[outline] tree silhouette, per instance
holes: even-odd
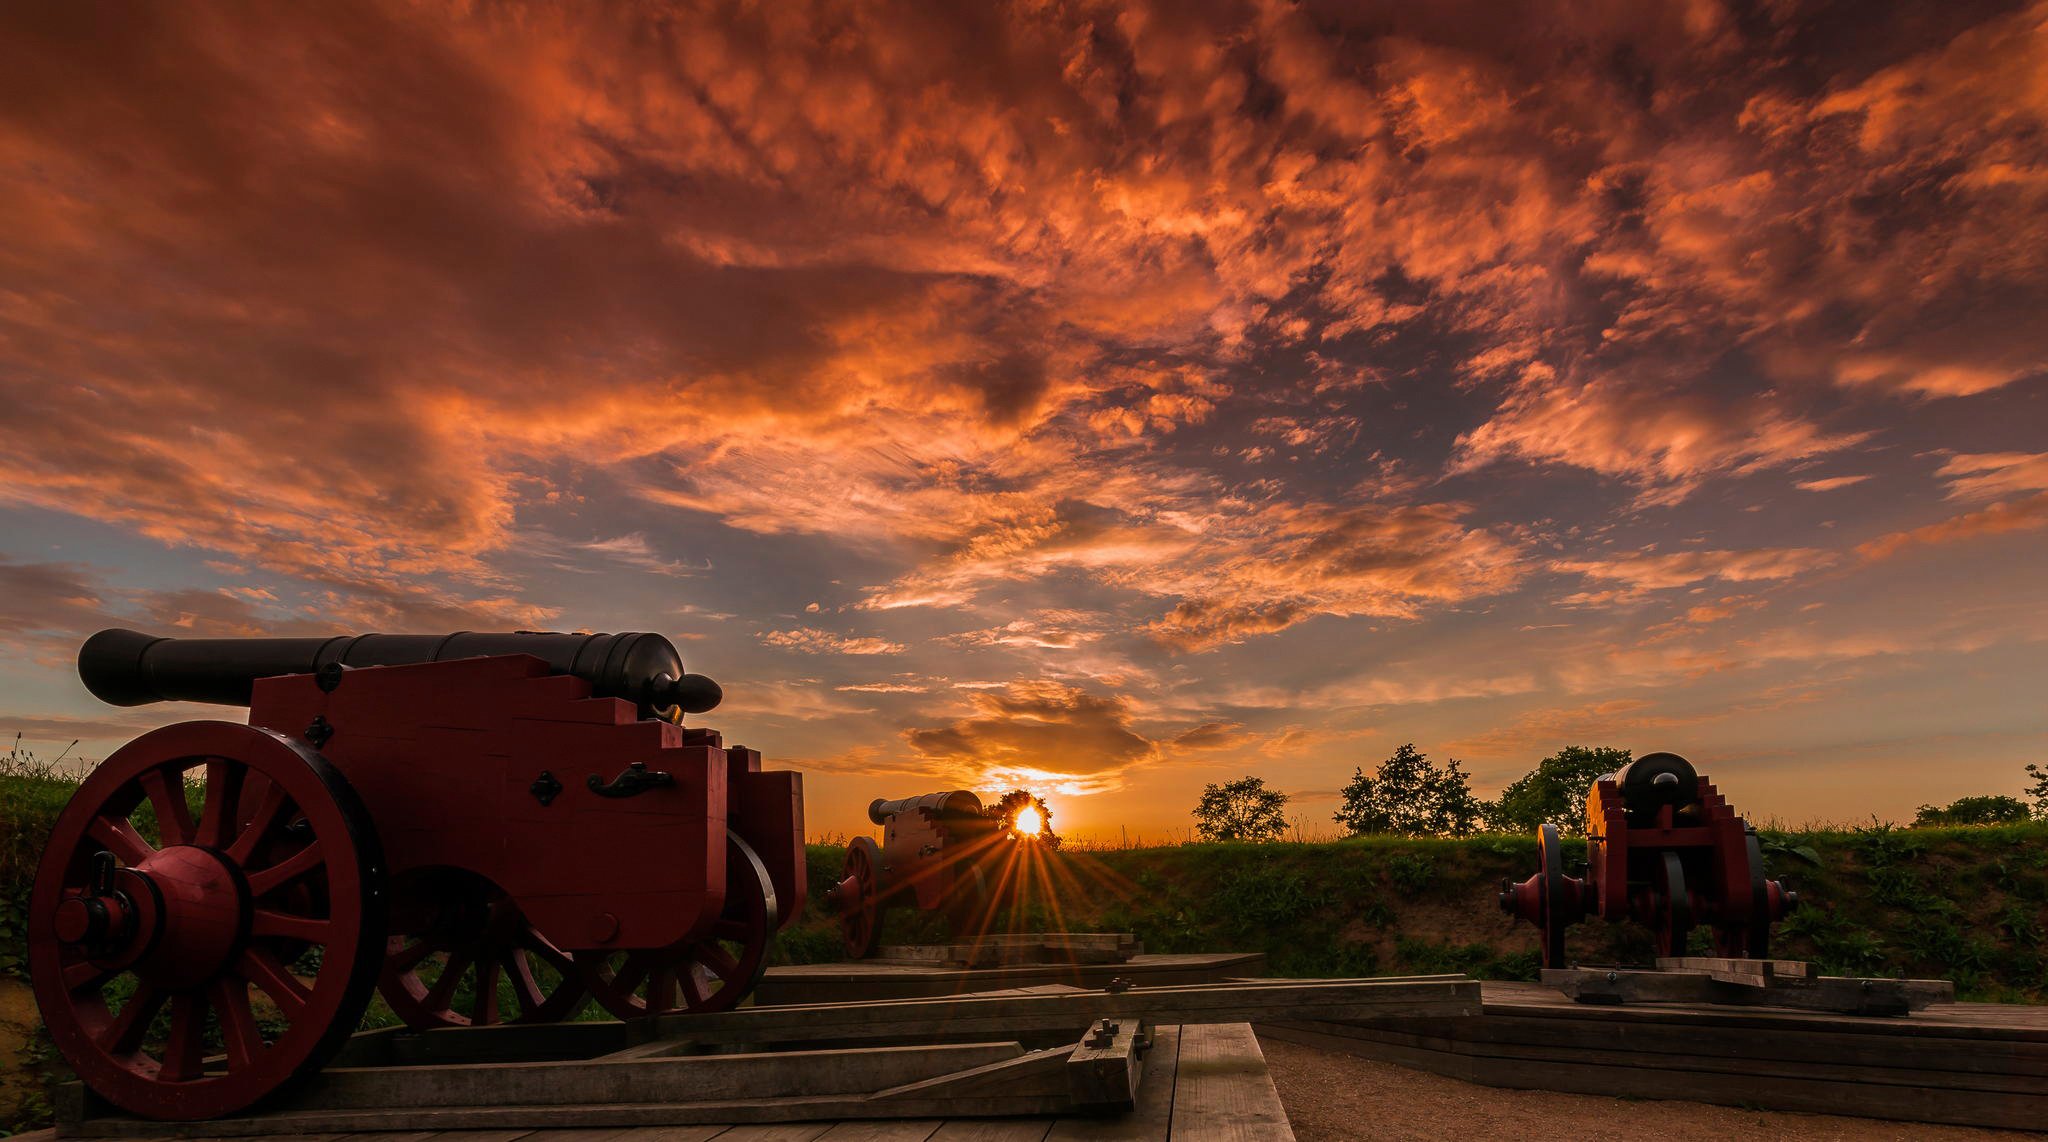
[[[1451,758],[1442,768],[1433,764],[1409,742],[1380,764],[1371,778],[1359,768],[1342,792],[1344,800],[1334,819],[1353,834],[1386,833],[1423,836],[1464,835],[1473,831],[1481,817],[1482,805],[1472,793],[1461,762]]]
[[[1271,841],[1281,836],[1287,828],[1283,810],[1287,794],[1267,789],[1262,779],[1253,775],[1220,785],[1208,784],[1194,812],[1198,836],[1205,841]]]

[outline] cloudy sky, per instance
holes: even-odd
[[[858,829],[866,799],[954,786],[1040,788],[1070,833],[1181,830],[1202,784],[1257,772],[1323,829],[1343,779],[1404,743],[1462,759],[1488,793],[1569,742],[1686,752],[1757,818],[1852,820],[2019,785],[2048,747],[2048,3],[1551,4],[777,3],[750,5],[319,4],[9,5],[0,25],[0,728],[99,757],[136,731],[198,710],[96,707],[69,667],[79,639],[105,624],[198,635],[551,627],[666,632],[728,695],[706,723],[808,774],[814,834]]]

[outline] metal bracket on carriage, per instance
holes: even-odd
[[[649,771],[644,762],[633,762],[608,784],[599,774],[590,774],[586,780],[587,787],[599,796],[609,798],[630,798],[660,788],[672,787],[675,783],[674,775],[665,771]]]

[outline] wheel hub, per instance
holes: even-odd
[[[96,966],[109,971],[132,970],[140,977],[170,991],[194,987],[215,976],[229,964],[245,940],[249,910],[244,879],[216,853],[193,845],[173,845],[151,854],[134,868],[107,870],[112,855],[103,853],[96,858],[95,881],[85,894],[64,899],[55,910],[55,933],[60,941],[83,952]]]

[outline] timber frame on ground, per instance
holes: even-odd
[[[1338,981],[1271,980],[1105,991],[1055,985],[954,997],[770,1007],[644,1020],[409,1031],[397,1028],[357,1034],[332,1066],[256,1114],[194,1122],[159,1122],[128,1118],[72,1085],[58,1105],[57,1138],[238,1138],[333,1142],[338,1136],[402,1131],[493,1132],[487,1142],[603,1129],[607,1137],[635,1128],[736,1127],[764,1124],[898,1122],[935,1124],[1029,1119],[1054,1136],[1147,1139],[1247,1138],[1275,1142],[1292,1137],[1249,1024],[1265,1020],[1411,1018],[1446,1020],[1477,1014],[1480,987],[1460,976]]]

